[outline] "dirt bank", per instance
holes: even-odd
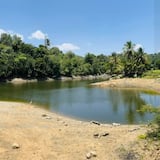
[[[97,124],[89,122],[84,122],[75,120],[58,115],[39,108],[35,106],[29,104],[6,102],[0,102],[0,160],[83,160],[87,159],[102,160],[114,160],[123,159],[127,157],[136,158],[142,158],[150,160],[154,158],[151,154],[151,152],[144,149],[143,141],[138,140],[138,135],[143,134],[146,130],[145,126],[130,125],[106,124]]]
[[[151,79],[135,78],[125,78],[121,79],[111,80],[108,81],[100,82],[92,84],[94,86],[104,87],[119,88],[130,88],[146,90],[155,91],[159,93],[160,93],[160,79]]]

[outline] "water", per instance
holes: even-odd
[[[0,83],[0,100],[15,101],[25,102],[29,103],[32,99],[32,102],[41,106],[51,111],[66,115],[74,118],[88,121],[92,120],[99,121],[105,123],[112,123],[114,122],[126,124],[134,124],[143,122],[147,122],[152,119],[152,115],[136,112],[143,106],[141,105],[150,104],[156,106],[160,106],[160,95],[146,93],[142,91],[134,90],[128,90],[112,89],[93,87],[89,86],[90,81],[80,81],[66,82],[57,81],[53,82],[40,82],[36,83],[16,84],[18,85],[12,84],[6,84]]]

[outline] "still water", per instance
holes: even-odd
[[[143,91],[133,90],[128,90],[112,89],[93,87],[89,86],[91,81],[73,81],[66,82],[57,81],[53,82],[40,82],[36,83],[16,84],[18,85],[12,84],[0,83],[0,100],[17,101],[25,102],[29,103],[30,101],[43,107],[51,111],[56,112],[60,114],[66,115],[74,118],[88,121],[93,120],[105,123],[112,123],[114,122],[126,124],[134,124],[144,122],[148,122],[153,117],[149,114],[146,114],[137,112],[141,107],[142,105],[149,104],[156,106],[160,106],[160,95],[154,94],[150,94]]]

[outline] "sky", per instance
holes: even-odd
[[[7,32],[5,33],[16,34],[22,38],[24,42],[33,44],[37,46],[44,43],[44,38],[47,37],[49,38],[53,47],[57,47],[65,52],[70,50],[79,55],[84,55],[89,52],[96,54],[110,54],[113,52],[121,52],[125,43],[130,40],[138,46],[142,46],[147,53],[152,53],[160,51],[160,4],[160,0],[0,0],[0,33]]]

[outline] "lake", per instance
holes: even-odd
[[[92,81],[70,81],[66,82],[58,81],[52,82],[46,82],[28,83],[22,84],[0,83],[0,100],[13,101],[25,102],[29,103],[31,100],[34,104],[38,104],[39,106],[51,111],[77,119],[82,120],[89,121],[93,120],[98,121],[104,123],[114,123],[112,122],[127,124],[134,124],[148,122],[153,117],[149,114],[146,114],[138,112],[142,105],[149,104],[156,106],[160,106],[160,95],[156,94],[151,94],[143,91],[137,90],[117,89],[113,89],[93,87],[89,85]]]

